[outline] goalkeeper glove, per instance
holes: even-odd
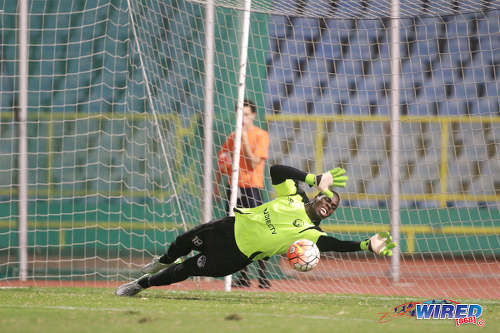
[[[361,242],[360,247],[363,251],[369,250],[379,255],[384,256],[392,256],[392,249],[398,245],[392,241],[392,237],[389,232],[381,232],[383,233],[378,233],[366,240]]]
[[[331,199],[333,197],[333,193],[329,189],[330,186],[341,187],[345,187],[348,177],[344,175],[347,171],[345,169],[337,167],[322,174],[321,175],[307,174],[305,181],[308,185],[312,186],[316,186],[317,189]]]

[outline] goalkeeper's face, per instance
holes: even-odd
[[[327,218],[332,215],[337,208],[340,200],[338,194],[334,193],[333,197],[331,199],[326,196],[322,194],[315,197],[314,202],[314,211],[319,219],[322,220]]]

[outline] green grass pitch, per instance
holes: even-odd
[[[114,289],[106,288],[31,288],[0,288],[0,331],[5,333],[18,332],[107,332],[147,332],[258,332],[262,333],[281,332],[399,332],[458,332],[475,330],[479,332],[497,332],[500,325],[500,301],[490,300],[456,300],[465,303],[477,303],[483,305],[483,318],[486,324],[483,328],[467,324],[457,328],[452,320],[418,320],[407,317],[398,318],[387,323],[378,323],[379,313],[391,311],[394,306],[411,301],[423,301],[416,298],[349,295],[283,293],[224,292],[148,290],[135,297],[118,297],[113,295]]]

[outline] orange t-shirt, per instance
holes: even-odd
[[[253,187],[260,188],[264,188],[264,176],[265,160],[268,156],[269,137],[266,131],[256,126],[254,126],[247,131],[247,135],[251,150],[253,154],[261,159],[255,168],[251,170],[251,165],[249,165],[243,155],[243,149],[240,150],[240,165],[238,181],[238,186],[242,188],[248,188]],[[234,131],[227,139],[218,154],[219,167],[224,163],[221,157],[224,153],[232,155],[234,148]],[[230,166],[221,171],[229,176],[229,182],[231,182],[231,168]]]

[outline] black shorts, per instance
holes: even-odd
[[[249,208],[253,208],[258,206],[263,203],[260,189],[255,187],[249,188],[241,188],[241,187],[237,190],[239,191],[237,199],[236,207]],[[229,212],[229,204],[231,193],[231,188],[226,191],[227,198],[226,203],[226,212]]]
[[[173,246],[190,246],[192,250],[200,252],[198,254],[188,259],[184,263],[189,270],[191,276],[206,276],[219,277],[229,275],[238,271],[251,263],[251,260],[241,252],[237,246],[234,235],[234,217],[224,217],[224,218],[200,225],[190,230],[178,238]]]

